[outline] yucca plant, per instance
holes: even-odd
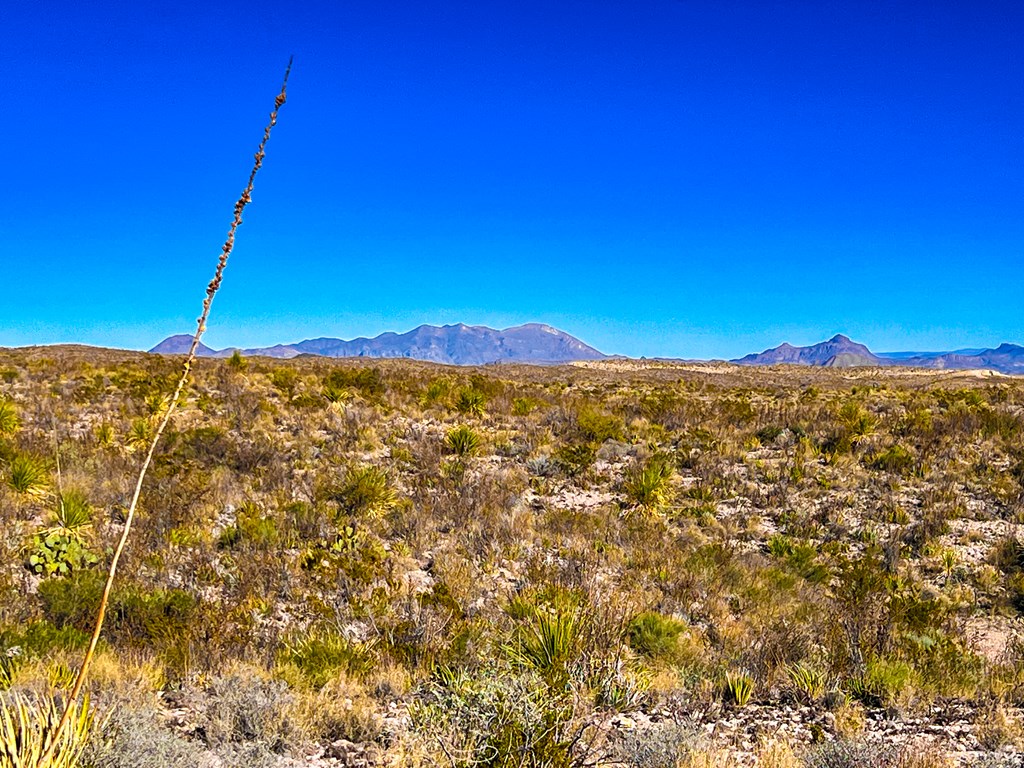
[[[461,414],[477,416],[483,416],[485,412],[485,408],[486,398],[483,392],[473,389],[464,389],[459,392],[455,404],[456,410]]]
[[[98,444],[104,447],[110,447],[114,445],[116,438],[116,434],[113,426],[107,422],[103,422],[95,428],[95,437]]]
[[[441,377],[432,380],[419,398],[420,404],[427,408],[436,405],[447,405],[451,394],[452,383],[448,378]]]
[[[505,647],[513,661],[532,667],[544,675],[561,675],[566,673],[568,664],[577,654],[582,633],[583,624],[579,611],[538,611],[526,626],[520,628],[513,642]]]
[[[825,674],[820,671],[804,664],[797,664],[791,666],[786,670],[798,698],[805,704],[810,704],[822,696],[825,688]]]
[[[152,421],[146,418],[137,418],[132,421],[127,437],[127,443],[129,447],[134,449],[144,447],[148,445],[152,442],[154,434],[154,426]]]
[[[754,687],[754,682],[750,675],[745,672],[740,672],[734,673],[730,671],[726,673],[725,688],[726,699],[737,706],[742,707],[748,703],[753,693]]]
[[[37,457],[24,454],[18,454],[11,460],[8,470],[8,482],[9,486],[20,493],[35,496],[43,495],[48,487],[48,472],[45,462]]]
[[[93,510],[86,496],[82,491],[75,489],[68,489],[58,494],[53,516],[54,525],[51,530],[78,538],[82,537],[91,526]]]
[[[70,702],[70,714],[64,727],[60,728],[61,711],[50,696],[40,699],[31,698],[15,693],[0,694],[0,768],[77,768],[94,726],[94,722],[87,696],[81,705]]]
[[[475,432],[472,428],[466,425],[461,425],[448,431],[445,437],[445,446],[452,453],[460,458],[467,458],[477,453],[480,447],[481,441],[479,434]]]
[[[354,467],[347,472],[341,484],[330,493],[330,497],[337,502],[342,512],[351,515],[363,514],[378,515],[387,512],[396,505],[398,498],[386,472],[376,466]]]
[[[660,457],[656,457],[628,471],[622,489],[631,505],[649,511],[657,511],[666,505],[671,497],[671,480],[674,472],[668,461]]]
[[[4,400],[0,400],[0,437],[8,437],[12,435],[17,431],[19,424],[19,419],[15,407],[10,401]]]
[[[351,389],[343,387],[339,387],[329,383],[324,385],[322,392],[323,397],[331,404],[342,404],[352,399],[353,393]]]

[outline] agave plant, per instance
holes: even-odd
[[[0,694],[0,768],[77,768],[94,726],[94,722],[87,696],[80,706],[74,703],[66,726],[58,731],[61,713],[51,696],[37,699],[14,693]]]

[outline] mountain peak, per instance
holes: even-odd
[[[190,334],[177,334],[169,337],[150,350],[151,353],[170,355],[187,354],[190,350],[194,336]],[[209,347],[200,342],[197,348],[197,355],[202,357],[215,355],[215,351]]]
[[[935,369],[994,370],[1006,374],[1024,374],[1024,346],[1005,342],[995,349],[965,349],[949,352],[928,353],[908,352],[895,352],[876,355],[865,346],[853,341],[841,334],[837,334],[827,341],[804,347],[794,347],[786,342],[758,354],[753,354],[731,361],[742,365],[767,365],[788,364],[837,367],[872,366],[904,366]]]
[[[334,338],[309,339],[297,343],[241,350],[243,354],[288,358],[304,354],[328,357],[408,358],[454,365],[481,365],[493,363],[560,363],[582,360],[603,359],[606,355],[561,330],[539,323],[530,323],[501,330],[459,323],[442,326],[423,325],[404,333],[385,332],[373,338],[359,338],[348,341]],[[154,347],[151,352],[166,354],[185,354],[191,341],[191,336],[172,336]],[[199,351],[200,356],[225,357],[234,349],[216,351],[204,346]]]
[[[769,349],[759,354],[752,354],[733,361],[745,365],[763,365],[792,364],[818,366],[847,367],[865,365],[877,365],[881,362],[866,346],[852,341],[842,334],[837,334],[827,341],[804,347],[797,347],[784,343],[775,348]]]

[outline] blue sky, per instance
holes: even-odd
[[[326,335],[348,338],[432,323],[464,322],[499,327],[533,321],[553,324],[612,354],[730,358],[780,343],[812,343],[842,332],[876,350],[960,348],[1024,341],[1024,45],[1024,7],[1018,3],[909,3],[644,0],[632,2],[520,2],[128,3],[100,2],[6,3],[0,10],[0,66],[6,77],[0,194],[0,346],[67,341],[146,349],[172,333],[190,331],[288,55],[296,55],[289,92],[205,338],[212,347],[260,345]]]

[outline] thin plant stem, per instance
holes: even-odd
[[[153,459],[159,441],[189,380],[201,338],[205,330],[213,299],[222,282],[224,270],[234,245],[236,231],[242,222],[242,214],[246,205],[250,202],[256,175],[262,165],[271,131],[276,124],[279,109],[286,102],[286,87],[292,63],[290,58],[284,76],[283,81],[254,159],[254,163],[246,186],[234,207],[234,215],[213,278],[208,285],[195,332],[179,380],[151,442],[137,479],[119,542],[113,554],[99,606],[89,646],[66,701],[60,721],[51,737],[49,746],[37,763],[37,768],[45,768],[51,759],[60,735],[67,724],[87,676],[101,633],[119,561],[127,543],[137,509],[145,477]]]

